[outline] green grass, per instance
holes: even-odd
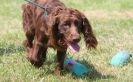
[[[55,58],[55,51],[51,49],[50,48],[47,56],[48,56],[47,60],[41,68],[39,69],[34,68],[26,59],[26,53],[22,45],[22,41],[25,39],[24,34],[22,30],[21,9],[21,5],[26,2],[22,0],[0,0],[1,3],[0,8],[0,62],[0,82],[132,82],[133,75],[132,70],[133,72],[133,61],[132,61],[127,65],[121,68],[116,68],[112,67],[109,63],[112,57],[118,52],[124,50],[129,50],[132,54],[133,52],[133,4],[132,6],[133,0],[62,0],[66,5],[70,7],[75,8],[85,13],[85,14],[89,19],[91,23],[99,43],[97,49],[98,50],[86,50],[86,48],[83,41],[80,42],[81,50],[77,55],[68,54],[69,56],[73,56],[74,59],[84,63],[86,65],[90,66],[91,69],[92,67],[92,74],[83,78],[74,79],[71,74],[66,72],[63,76],[57,77],[59,76],[54,75],[53,71],[55,67],[56,66],[54,62]]]
[[[129,10],[133,8],[133,4],[132,6],[133,1],[131,0],[125,0],[127,1],[123,0],[81,0],[83,1],[79,0],[74,1],[76,0],[61,0],[63,1],[69,6],[75,8],[83,10],[95,10],[99,9],[102,10],[100,9],[110,10],[108,11],[113,10],[120,10],[118,11],[123,10]]]

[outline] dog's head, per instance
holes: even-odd
[[[53,35],[57,42],[55,42],[59,44],[57,45],[68,47],[73,51],[75,52],[80,50],[79,49],[78,42],[79,42],[81,38],[80,34],[83,33],[84,29],[84,22],[86,21],[84,21],[82,16],[80,12],[79,11],[67,8],[66,9],[58,8],[49,16],[49,24],[52,29]],[[88,28],[90,28],[90,32],[92,32],[91,27]]]

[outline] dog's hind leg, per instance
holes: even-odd
[[[38,67],[42,66],[44,61],[45,61],[46,58],[47,48],[46,44],[48,41],[47,37],[46,39],[44,35],[39,35],[38,37],[36,33],[35,40],[33,46],[33,47],[30,54],[29,55],[28,59],[31,63],[33,65],[36,67]],[[41,34],[41,33],[40,32],[40,34]]]
[[[24,42],[24,45],[27,49],[28,47],[31,48],[33,47],[33,42],[35,34],[35,30],[32,18],[33,18],[33,12],[32,14],[33,7],[29,4],[25,4],[22,6],[23,12],[23,18],[22,16],[23,20],[23,28],[25,33],[26,39]]]

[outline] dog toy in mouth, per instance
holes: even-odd
[[[70,52],[75,53],[79,52],[80,48],[78,44],[76,43],[72,43],[68,45],[68,48],[72,51]]]
[[[85,66],[80,63],[76,62],[76,61],[69,58],[67,58],[66,60],[65,58],[64,64],[64,68],[68,69],[71,73],[72,71],[72,74],[78,77],[83,77],[88,74],[89,74],[90,70],[91,69],[89,69]]]
[[[130,53],[127,51],[122,51],[118,53],[112,58],[111,62],[112,66],[118,67],[123,66],[129,63],[130,60],[132,56],[131,53]]]

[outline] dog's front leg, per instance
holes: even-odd
[[[57,67],[55,71],[56,74],[59,75],[61,74],[61,70],[62,71],[64,66],[63,66],[66,55],[66,50],[57,50]]]

